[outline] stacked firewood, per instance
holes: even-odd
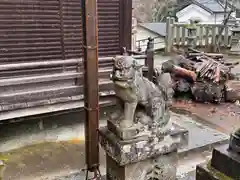
[[[184,90],[185,92],[189,91],[192,93],[196,100],[201,101],[212,101],[219,102],[225,99],[226,89],[226,84],[229,84],[229,80],[235,79],[231,72],[231,68],[238,63],[229,63],[225,61],[222,54],[213,54],[201,52],[193,49],[189,49],[189,51],[184,55],[179,55],[172,60],[165,62],[162,67],[163,71],[171,73],[176,85],[175,87],[175,91],[180,91]]]
[[[196,73],[197,73],[199,78],[202,79],[206,79],[210,81],[216,82],[225,81],[228,79],[228,75],[230,72],[230,68],[213,59],[206,56],[202,56],[201,58],[202,62],[196,68]]]

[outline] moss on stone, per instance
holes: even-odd
[[[194,29],[192,30],[197,29],[197,24],[185,24],[185,26],[184,24],[185,28],[190,29]]]
[[[211,166],[211,162],[210,161],[207,165],[207,169],[215,176],[219,178],[221,180],[233,180],[233,179],[227,176],[219,171],[215,169]]]

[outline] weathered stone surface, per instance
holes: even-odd
[[[229,101],[233,101],[240,100],[240,81],[234,80],[231,80],[227,81],[225,85],[226,85],[226,100]]]
[[[224,145],[222,146],[214,149],[213,152],[211,162],[206,165],[201,165],[197,166],[196,173],[196,180],[223,180],[227,179],[229,180],[233,179],[236,180],[240,179],[240,155],[228,149],[228,145]]]
[[[228,149],[228,145],[225,145],[218,148],[216,148],[213,150],[213,154],[211,162],[212,167],[217,170],[226,175],[234,179],[240,179],[240,154],[234,152]]]
[[[173,125],[170,119],[170,114],[169,107],[172,101],[173,91],[171,84],[166,78],[171,79],[169,74],[160,71],[156,73],[155,82],[152,82],[143,76],[142,67],[132,56],[115,56],[113,70],[111,74],[111,78],[114,84],[116,96],[118,100],[118,110],[110,115],[107,125],[99,130],[99,140],[101,145],[106,152],[107,156],[107,180],[146,180],[150,179],[167,180],[176,180],[177,151],[180,146],[187,142],[188,136],[188,131],[176,125]]]
[[[236,132],[232,133],[230,138],[229,149],[234,152],[237,153],[239,153],[239,157],[240,155],[240,127]]]
[[[122,139],[125,140],[133,139],[134,138],[139,137],[139,130],[143,127],[139,124],[135,124],[132,126],[128,128],[120,128],[118,124],[117,124],[111,120],[108,120],[107,122],[107,126],[110,131]],[[146,139],[148,139],[148,136],[146,136]]]
[[[151,137],[155,136],[157,137],[161,136],[166,132],[161,132],[168,124],[170,119],[169,110],[169,103],[172,98],[172,93],[166,92],[171,90],[171,86],[168,87],[168,83],[161,83],[163,74],[165,73],[160,73],[156,76],[159,76],[157,82],[153,83],[143,76],[142,67],[132,56],[118,56],[114,58],[114,65],[113,70],[111,74],[111,78],[114,84],[115,88],[116,97],[118,98],[119,112],[118,113],[114,112],[110,117],[108,125],[109,129],[123,140],[134,138],[138,135],[140,136],[144,134]]]
[[[157,156],[153,158],[151,158],[131,164],[125,166],[121,166],[109,156],[107,154],[107,179],[110,180],[150,180],[154,179],[159,180],[176,180],[177,162],[177,155],[176,151],[166,155]]]
[[[239,23],[236,23],[234,28],[231,29],[233,30],[231,30],[233,34],[231,47],[230,52],[235,54],[239,54],[240,46],[239,39],[240,41],[240,30]]]
[[[101,145],[108,155],[113,159],[121,166],[131,163],[135,163],[152,157],[169,153],[178,149],[178,147],[186,144],[188,137],[188,131],[174,124],[168,134],[162,139],[148,137],[147,139],[145,136],[140,136],[134,139],[128,140],[122,140],[117,136],[113,133],[106,127],[101,128],[99,132],[99,140]]]
[[[223,97],[224,84],[219,84],[213,83],[206,81],[202,81],[200,82],[196,82],[191,88],[193,95],[195,99],[195,101],[200,102],[221,102],[221,101]]]
[[[217,172],[214,172],[207,167],[207,165],[199,165],[198,167],[197,165],[196,172],[196,180],[222,180],[224,179],[220,179],[222,178],[215,173]]]
[[[84,172],[80,172],[78,173],[73,173],[69,175],[58,177],[52,178],[40,179],[43,180],[82,180],[86,179],[86,173]],[[105,175],[101,177],[101,180],[106,180],[106,176]],[[89,179],[93,179],[93,180],[96,178],[92,178],[90,175]]]

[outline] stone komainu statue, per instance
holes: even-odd
[[[122,128],[129,128],[135,124],[140,123],[143,125],[151,127],[155,127],[155,129],[160,129],[164,127],[168,124],[170,118],[169,114],[168,107],[171,102],[173,94],[173,91],[171,87],[171,77],[169,73],[162,74],[160,70],[155,69],[156,80],[155,83],[151,82],[147,78],[143,77],[142,68],[143,66],[138,63],[133,57],[129,56],[118,56],[114,58],[114,63],[113,70],[111,74],[111,78],[115,86],[115,92],[118,99],[118,104],[120,105],[121,109],[120,113],[112,115],[112,118],[119,119],[119,126]],[[137,110],[138,108],[142,110]]]

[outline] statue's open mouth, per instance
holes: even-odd
[[[110,79],[115,82],[116,81],[122,81],[120,82],[125,81],[126,82],[134,80],[132,79],[134,78],[129,78],[128,76],[127,78],[123,77],[114,75],[116,74],[110,73]]]
[[[115,82],[117,81],[122,82],[126,82],[131,81],[131,79],[121,78],[114,78],[113,81]]]

